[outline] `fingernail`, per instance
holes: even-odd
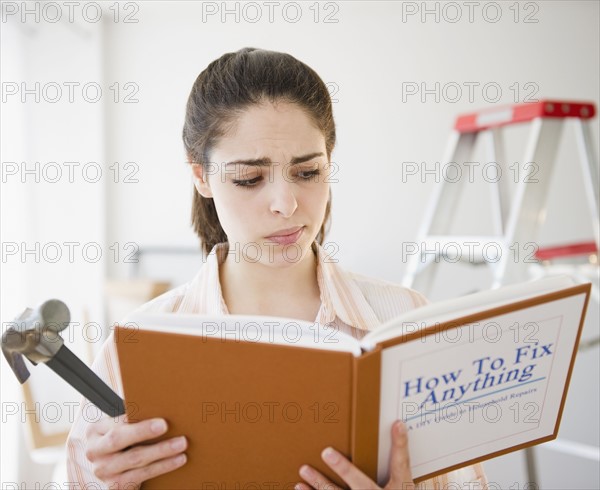
[[[396,425],[395,430],[396,428],[396,433],[399,435],[404,435],[406,432],[406,428],[404,424],[400,422],[397,422]]]
[[[302,488],[302,485],[299,483],[295,485],[294,490],[302,490],[303,486]]]
[[[151,430],[155,433],[159,434],[165,432],[167,428],[166,422],[162,419],[155,419],[151,424]]]
[[[187,460],[187,456],[184,454],[179,454],[175,459],[175,463],[178,465],[184,465]]]
[[[303,465],[300,469],[299,472],[300,476],[308,480],[311,478],[312,474],[311,470],[307,465]]]
[[[333,449],[333,448],[329,447],[323,451],[322,455],[324,460],[328,463],[332,464],[336,464],[339,460],[339,453]]]
[[[172,449],[177,450],[183,450],[185,447],[185,438],[186,437],[182,436],[171,441],[170,445]]]

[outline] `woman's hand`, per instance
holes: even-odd
[[[88,445],[86,456],[93,466],[94,475],[105,483],[109,484],[110,490],[125,488],[130,489],[139,488],[140,484],[149,479],[178,468],[186,463],[186,456],[183,452],[187,447],[187,442],[184,436],[174,438],[152,444],[140,444],[146,441],[157,437],[167,432],[167,424],[164,419],[156,418],[133,423],[127,423],[124,416],[117,419],[103,418],[92,424],[87,431]]]
[[[415,488],[412,478],[409,460],[407,430],[402,422],[396,421],[392,428],[392,446],[390,458],[390,479],[384,488],[391,489],[411,490]],[[380,487],[342,455],[332,448],[326,448],[322,454],[323,461],[348,484],[351,489],[380,489]],[[320,490],[334,490],[340,488],[312,467],[304,464],[299,471],[300,476],[310,483],[310,486],[305,483],[296,484],[296,490],[308,490],[312,488]]]

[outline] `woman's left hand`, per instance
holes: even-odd
[[[408,440],[406,428],[402,422],[396,421],[392,427],[392,447],[390,457],[390,479],[384,488],[391,489],[411,490],[415,488],[411,474],[408,449]],[[332,448],[326,448],[321,455],[326,464],[339,475],[342,480],[348,484],[351,489],[381,489],[378,485],[341,454]],[[306,464],[300,468],[299,475],[311,484],[297,483],[295,490],[309,490],[313,488],[319,490],[336,490],[340,488],[319,472]]]

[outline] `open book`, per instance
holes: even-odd
[[[401,418],[409,427],[409,447],[413,476],[416,481],[556,437],[590,292],[591,284],[575,285],[568,276],[559,276],[478,293],[421,307],[385,323],[359,340],[330,326],[284,318],[231,315],[220,317],[178,314],[134,314],[116,328],[115,337],[129,420],[134,421],[163,416],[169,423],[168,437],[185,434],[189,440],[188,461],[182,468],[147,482],[143,488],[249,488],[294,488],[301,464],[310,464],[341,486],[346,486],[320,459],[321,450],[331,445],[349,457],[363,471],[382,486],[388,481],[392,422]]]

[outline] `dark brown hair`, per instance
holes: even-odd
[[[297,104],[324,135],[328,162],[335,144],[336,136],[330,94],[325,84],[315,71],[289,54],[247,47],[235,52],[227,53],[212,62],[198,76],[188,97],[183,134],[183,140],[189,163],[203,165],[203,175],[207,175],[211,151],[246,108],[267,100],[273,103],[280,101]],[[192,209],[192,226],[202,243],[203,250],[207,256],[216,243],[228,241],[219,221],[213,199],[203,197],[194,189]],[[326,208],[324,219],[316,239],[322,246],[330,221],[331,199]]]

